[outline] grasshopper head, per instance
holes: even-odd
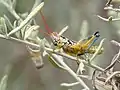
[[[59,48],[63,47],[64,45],[64,43],[61,37],[58,33],[54,32],[50,34],[50,36],[52,40],[53,44]]]
[[[55,32],[52,32],[50,35],[50,36],[52,40],[53,44],[59,48],[61,48],[65,45],[73,44],[74,42],[63,36],[62,36]]]

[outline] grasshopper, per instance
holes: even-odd
[[[64,36],[60,35],[56,32],[53,32],[49,27],[41,10],[40,12],[41,16],[45,26],[46,31],[47,29],[47,34],[49,35],[54,46],[56,46],[58,48],[63,49],[63,51],[67,54],[74,56],[79,56],[83,55],[87,53],[89,54],[93,54],[95,53],[98,46],[93,44],[97,41],[96,40],[100,37],[100,35],[98,31],[96,32],[92,35],[86,39],[85,39],[78,41],[74,41],[69,39]],[[98,53],[99,54],[101,54],[103,52],[103,48],[101,48]]]

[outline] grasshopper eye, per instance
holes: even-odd
[[[54,39],[52,40],[54,45],[57,46],[57,41]]]
[[[57,46],[57,43],[54,43],[55,46]]]

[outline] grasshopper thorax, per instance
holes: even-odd
[[[52,32],[50,35],[50,36],[52,40],[53,44],[59,48],[61,48],[65,45],[67,44],[68,45],[75,43],[74,42],[63,36],[62,36],[55,32]]]

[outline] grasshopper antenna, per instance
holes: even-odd
[[[50,34],[46,32],[42,31],[44,30],[38,30],[43,33],[47,36],[50,36]]]
[[[44,23],[45,27],[46,31],[47,29],[48,34],[52,33],[52,31],[49,27],[47,23],[43,14],[41,10],[40,13],[40,14]]]

